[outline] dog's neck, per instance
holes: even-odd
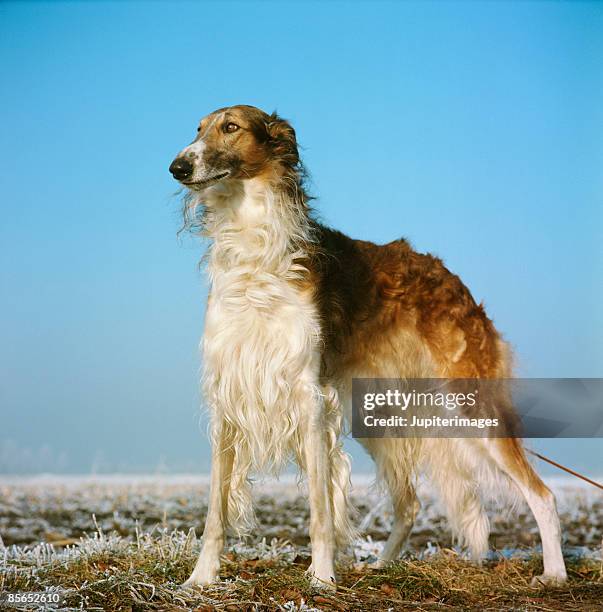
[[[312,239],[305,197],[302,191],[288,189],[282,184],[271,184],[260,179],[225,181],[206,190],[202,196],[205,206],[203,232],[211,241],[208,255],[210,272],[213,276],[220,271],[239,267],[249,273],[254,270],[258,272],[289,275],[297,260],[304,258]]]

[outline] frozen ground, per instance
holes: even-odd
[[[139,558],[144,551],[156,561],[165,557],[161,579],[145,568],[147,587],[129,585],[141,601],[175,602],[160,593],[162,588],[171,588],[187,573],[198,549],[198,535],[202,532],[208,492],[208,478],[198,476],[115,476],[70,477],[66,476],[0,477],[0,588],[29,590],[65,585],[61,568],[81,567],[82,560],[102,558],[101,575],[120,565],[113,558]],[[244,544],[230,539],[228,547],[233,575],[254,573],[237,565],[239,558],[262,564],[266,558],[305,567],[309,555],[307,530],[309,515],[306,496],[293,477],[258,483],[255,489],[258,530]],[[601,563],[603,520],[603,495],[597,490],[574,479],[558,478],[546,481],[556,492],[561,518],[566,556],[589,561],[588,572]],[[353,501],[363,533],[345,562],[352,571],[362,572],[378,551],[388,533],[391,517],[388,504],[370,486],[370,478],[357,477],[354,482]],[[538,557],[538,536],[535,521],[521,504],[514,512],[500,508],[489,508],[492,530],[490,563],[500,565],[507,557],[529,565],[530,559]],[[442,551],[460,559],[458,551],[451,551],[453,544],[442,513],[428,486],[419,488],[422,507],[410,539],[408,558],[420,563]],[[84,591],[91,580],[99,580],[97,565],[92,565],[90,578],[82,579]],[[74,593],[81,595],[82,584],[77,584]],[[219,600],[213,599],[210,605],[220,607]],[[159,609],[189,609],[183,599],[184,607]],[[141,605],[141,609],[151,609],[150,604]],[[138,609],[130,604],[123,609]],[[298,605],[304,598],[298,593]],[[153,593],[144,591],[152,585]],[[318,608],[330,609],[326,604]]]
[[[158,527],[188,531],[192,527],[199,535],[203,529],[208,491],[208,478],[204,476],[129,476],[111,475],[78,477],[64,476],[0,477],[0,533],[4,545],[34,545],[40,542],[47,542],[59,546],[74,543],[83,535],[93,533],[99,528],[104,532],[133,537],[137,526],[142,532]],[[257,538],[280,538],[302,546],[308,543],[307,527],[309,512],[303,485],[300,489],[293,477],[284,477],[279,481],[271,480],[257,483],[254,488],[256,510],[259,523]],[[586,547],[593,550],[600,549],[603,527],[603,493],[577,480],[562,477],[546,480],[556,493],[566,548]],[[491,545],[494,549],[531,547],[539,542],[535,521],[525,506],[521,504],[516,508],[489,506],[492,530]],[[371,477],[355,478],[352,498],[364,535],[376,542],[386,539],[391,523],[390,506],[371,485]],[[443,514],[429,487],[423,484],[419,490],[422,506],[409,542],[411,550],[420,551],[429,546],[450,547],[452,543]]]

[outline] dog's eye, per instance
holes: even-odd
[[[224,132],[228,133],[232,133],[238,130],[239,126],[234,123],[230,122],[225,124],[223,128]]]
[[[198,133],[202,130],[201,129],[200,125],[197,129],[197,133]]]

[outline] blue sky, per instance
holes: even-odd
[[[0,469],[131,470],[154,470],[160,460],[171,469],[206,470],[209,454],[198,416],[198,349],[206,287],[197,265],[202,249],[192,238],[175,236],[179,225],[177,187],[166,170],[175,153],[193,138],[198,119],[215,108],[236,103],[253,104],[288,117],[296,128],[322,220],[354,236],[381,242],[405,236],[420,250],[436,253],[462,278],[515,348],[521,376],[603,377],[603,250],[603,4],[595,2],[443,3],[282,2],[208,3],[152,2],[0,3],[1,142],[0,229]],[[543,441],[538,447],[577,467],[601,473],[601,441]],[[368,465],[356,451],[358,468]]]

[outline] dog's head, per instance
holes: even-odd
[[[202,190],[221,181],[229,179],[249,179],[261,176],[277,176],[290,169],[295,169],[299,161],[295,132],[288,122],[280,118],[275,114],[270,115],[252,106],[238,105],[220,109],[203,118],[197,130],[198,134],[194,141],[180,152],[171,164],[169,169],[175,179],[190,189]]]

